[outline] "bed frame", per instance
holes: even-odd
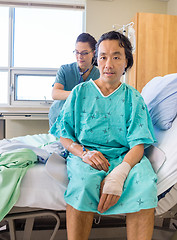
[[[56,240],[54,239],[67,240],[66,235],[65,210],[64,199],[61,201],[62,207],[53,208],[58,210],[51,209],[49,204],[51,199],[49,199],[48,207],[44,206],[40,205],[33,207],[30,205],[24,205],[29,207],[24,207],[16,205],[11,210],[6,216],[0,223],[0,240],[37,240],[41,239],[46,240]],[[159,208],[158,214],[155,218],[154,238],[157,240],[177,240],[177,182],[171,189],[170,192],[165,195],[169,198],[165,197],[158,202]],[[115,235],[121,237],[115,239],[125,239],[126,235],[126,229],[125,216],[120,215],[110,216],[101,216],[95,213],[95,217],[92,230],[91,232],[90,239],[114,239]],[[53,179],[46,179],[47,175],[40,175],[43,182],[43,184],[47,184],[51,181],[54,191],[58,191],[61,188],[55,188],[54,186]],[[64,161],[62,165],[58,166],[62,174],[63,170],[62,166],[66,167]],[[165,213],[159,209],[163,209],[164,204],[169,207],[165,211]],[[36,176],[37,172],[38,166],[32,176]],[[46,193],[43,188],[42,190],[45,196]],[[55,167],[53,168],[57,170],[57,175],[59,170]],[[105,238],[108,236],[108,228],[109,230],[109,238]],[[63,186],[66,185],[64,180],[63,182]],[[173,196],[171,194],[172,191],[174,191]],[[27,139],[31,141],[30,137]],[[27,173],[30,172],[30,168]],[[48,181],[44,183],[44,180]],[[30,185],[32,186],[30,180]],[[43,209],[45,207],[48,209]],[[38,142],[38,138],[36,141]],[[47,162],[48,164],[51,162]],[[47,163],[45,166],[47,167]],[[57,202],[58,204],[58,197]]]

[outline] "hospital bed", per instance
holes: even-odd
[[[57,233],[58,229],[62,229],[65,228],[65,211],[66,205],[63,197],[67,186],[67,178],[65,160],[61,157],[54,154],[48,160],[46,164],[38,163],[34,167],[29,168],[21,183],[21,192],[18,200],[15,205],[2,221],[1,226],[7,227],[2,231],[0,231],[0,235],[10,230],[11,240],[16,240],[15,231],[19,229],[19,224],[23,225],[25,239],[29,239],[33,229],[41,221],[44,229],[53,227],[53,232],[48,239],[53,239]],[[173,123],[172,127],[167,131],[162,131],[158,133],[159,141],[158,147],[164,152],[166,157],[165,161],[158,171],[158,176],[160,176],[157,184],[158,188],[158,194],[161,198],[156,209],[156,216],[165,219],[177,219],[177,150],[176,146],[177,142],[177,117]],[[36,141],[40,143],[40,146],[52,141],[59,141],[49,134],[41,134],[16,138],[15,139],[22,141],[37,147]],[[97,225],[99,221],[104,224],[104,217],[99,220],[99,216],[96,216]],[[166,227],[170,227],[168,226],[170,222],[166,220]],[[124,216],[121,216],[123,221],[120,225],[124,224]],[[111,218],[109,223],[110,226],[112,220]],[[51,227],[51,221],[53,224]],[[25,218],[26,224],[24,221]],[[115,218],[114,223],[115,225]]]
[[[44,150],[47,154],[47,160],[39,158],[38,162],[29,168],[22,180],[20,188],[20,195],[17,201],[0,223],[0,239],[7,239],[14,240],[22,239],[27,240],[34,239],[65,239],[66,235],[58,235],[66,228],[65,223],[65,216],[66,204],[64,200],[64,193],[66,189],[68,181],[67,177],[65,160],[63,156],[63,149],[60,147],[58,139],[49,134],[39,134],[37,135],[29,135],[10,139],[7,143],[5,139],[0,141],[0,149],[4,149],[8,146],[15,142],[14,148],[32,147],[33,151],[37,148]],[[166,240],[171,239],[177,239],[176,223],[177,217],[177,136],[177,116],[172,122],[171,126],[168,130],[160,129],[154,126],[155,133],[158,143],[146,150],[146,155],[150,157],[153,166],[157,172],[158,180],[157,185],[159,202],[156,211],[156,220],[157,224],[156,229],[161,231]],[[93,228],[121,228],[125,230],[125,216],[111,216],[103,217],[96,214],[94,221]],[[23,236],[17,238],[18,232],[23,231]],[[44,236],[39,235],[35,238],[35,234],[41,234],[45,232]],[[156,237],[155,239],[164,239]]]

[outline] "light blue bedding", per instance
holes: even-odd
[[[162,130],[166,130],[170,128],[171,128],[173,120],[174,120],[177,115],[177,73],[173,73],[175,74],[169,74],[163,77],[159,76],[154,78],[149,82],[146,84],[141,93],[144,99],[149,111],[154,126]]]

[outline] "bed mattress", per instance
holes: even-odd
[[[169,130],[163,131],[165,130],[160,130],[155,128],[155,133],[158,143],[155,145],[165,153],[165,161],[161,167],[158,172],[158,180],[157,185],[158,195],[159,195],[175,184],[177,183],[177,136],[177,117],[173,122],[172,126]]]
[[[22,181],[21,186],[21,190],[20,197],[15,205],[15,206],[22,207],[28,207],[41,208],[55,210],[64,210],[66,209],[66,205],[64,199],[64,193],[66,189],[67,184],[62,184],[64,183],[60,182],[49,175],[46,170],[46,165],[40,164],[36,165],[36,166],[29,169],[26,174]]]
[[[54,153],[49,159],[45,165],[40,163],[29,169],[26,174],[22,181],[21,186],[21,191],[20,196],[15,206],[20,207],[26,207],[41,208],[55,210],[66,210],[66,205],[64,199],[64,193],[66,189],[68,181],[67,178],[66,167],[64,158],[59,156]],[[155,134],[158,141],[159,142],[155,145],[165,153],[165,161],[158,171],[158,183],[157,181],[158,196],[177,183],[177,137],[176,139],[177,131],[177,117],[173,123],[171,128],[166,131],[162,131],[155,129]],[[15,138],[27,144],[32,145],[38,147],[44,146],[50,142],[54,142],[58,140],[53,136],[49,134],[41,134],[37,135],[27,136]],[[169,195],[174,199],[173,204],[174,206],[177,193],[177,188],[175,187],[172,192],[165,195],[167,198]],[[167,210],[164,207],[164,201],[161,199],[159,202],[161,209],[163,205],[163,209],[158,212],[161,214]],[[169,204],[167,211],[170,206]]]

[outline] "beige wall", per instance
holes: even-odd
[[[129,23],[137,12],[145,12],[156,13],[167,14],[168,2],[161,1],[157,0],[107,0],[87,0],[86,3],[86,31],[92,34],[98,40],[99,37],[105,32],[113,30],[113,25],[116,24],[125,25]],[[170,0],[175,2],[177,0]]]
[[[168,4],[167,13],[167,14],[172,15],[177,15],[177,0],[169,0]]]
[[[6,125],[5,136],[5,137],[9,139],[9,138],[21,136],[28,135],[39,134],[44,133],[48,133],[49,129],[49,125],[48,120],[6,120],[5,125]]]

